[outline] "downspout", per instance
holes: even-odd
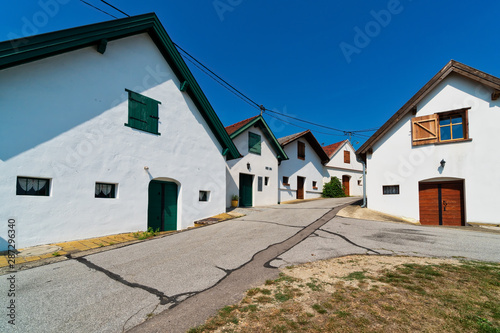
[[[367,204],[366,195],[366,164],[364,160],[359,158],[358,154],[356,157],[358,162],[360,162],[363,166],[363,203],[361,206],[361,208],[366,208]]]

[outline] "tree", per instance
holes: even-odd
[[[344,197],[346,196],[344,190],[344,189],[340,181],[337,177],[331,177],[331,178],[330,182],[324,184],[322,196],[324,197],[331,198]]]

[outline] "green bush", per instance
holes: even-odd
[[[331,198],[344,197],[346,196],[344,190],[344,189],[340,181],[337,177],[332,177],[330,181],[330,182],[324,184],[322,196],[324,197]]]

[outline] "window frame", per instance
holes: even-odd
[[[248,152],[253,154],[260,155],[261,155],[261,147],[262,139],[261,135],[252,132],[248,132]],[[258,141],[255,140],[259,139],[258,140]]]
[[[317,181],[312,181],[312,188],[316,190],[318,189],[317,185]]]
[[[297,158],[301,160],[305,160],[305,143],[301,141],[297,141]]]
[[[210,200],[210,195],[211,195],[210,191],[206,190],[199,190],[199,196],[198,201],[201,202],[209,202]],[[202,194],[203,192],[205,195],[204,197]]]
[[[447,143],[452,142],[463,141],[468,139],[468,114],[467,109],[463,110],[459,110],[439,113],[437,113],[438,121],[437,125],[438,129],[438,143]],[[453,125],[451,119],[454,116],[460,116],[462,119],[461,126],[462,124],[462,138],[453,139]],[[450,131],[451,139],[445,140],[441,139],[441,128],[445,127],[449,127]],[[450,118],[450,125],[441,125],[440,123],[443,118]]]
[[[262,176],[258,176],[257,181],[257,190],[258,192],[262,192],[263,190],[263,178]]]
[[[289,177],[287,176],[283,176],[282,180],[283,186],[290,186],[289,179]]]
[[[471,141],[469,134],[469,128],[468,111],[470,107],[448,111],[440,112],[424,116],[415,117],[411,118],[411,134],[412,146],[417,146],[431,144],[439,145],[440,144],[446,144],[450,143]],[[445,118],[452,117],[455,116],[462,116],[462,123],[463,138],[451,139],[443,140],[441,136],[441,128],[450,126],[450,135],[453,135],[451,120],[449,125],[445,125],[441,126],[440,122]]]
[[[94,198],[98,198],[101,199],[101,198],[106,199],[116,199],[117,197],[117,185],[119,184],[113,183],[99,182],[95,182],[94,193]],[[98,196],[98,194],[95,194],[96,189],[98,185],[110,185],[112,186],[109,196]],[[99,193],[103,193],[103,194],[105,193],[101,192]]]
[[[125,123],[124,125],[141,131],[157,135],[161,135],[158,130],[159,128],[159,106],[161,102],[128,89],[124,90],[128,92],[128,123]],[[141,113],[142,117],[136,117],[137,113]]]
[[[46,196],[46,197],[50,196],[52,179],[50,178],[31,177],[27,176],[17,176],[16,179],[16,195],[23,196]],[[32,187],[28,190],[24,190],[20,182],[20,179],[26,180],[25,184],[27,189],[28,185],[27,181],[28,182],[30,180],[34,181],[34,180],[38,181],[38,187],[40,183],[40,181],[46,181],[46,183],[43,187],[38,189],[39,190],[34,190],[34,187]],[[27,193],[32,190],[36,191],[34,192],[36,193]],[[41,192],[43,189],[43,193]],[[25,193],[20,193],[23,192]]]
[[[382,188],[382,194],[385,195],[400,195],[400,185],[383,185]],[[390,189],[393,189],[398,191],[390,191]],[[396,193],[388,193],[390,192],[398,192]]]
[[[264,186],[268,186],[269,184],[269,178],[271,177],[266,176],[264,179]]]

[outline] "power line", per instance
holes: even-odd
[[[353,131],[347,131],[323,125],[312,122],[294,117],[271,110],[268,109],[259,104],[237,89],[202,63],[176,43],[172,42],[181,52],[185,54],[184,58],[190,62],[207,75],[219,84],[232,93],[251,106],[258,109],[262,112],[270,112],[315,126],[343,133],[343,135],[354,135],[354,133],[375,131],[379,128],[368,129]],[[131,16],[104,0],[100,1],[112,8],[129,17]],[[115,18],[115,16],[104,11],[94,6],[83,0],[79,0],[84,3],[102,12]],[[288,123],[294,126],[300,127],[300,126],[290,123]],[[332,135],[334,134],[324,133],[323,134]],[[280,119],[281,121],[285,122],[284,120]]]
[[[287,124],[300,128],[308,130],[309,128],[298,125],[279,118],[271,114],[267,114],[267,115],[280,121]],[[344,136],[344,134],[335,134],[318,131],[315,130],[314,132],[316,133],[333,136]]]
[[[221,82],[216,78],[206,71],[192,60],[186,57],[184,57],[186,60],[190,62],[204,73],[211,78],[220,85],[239,98],[243,101],[253,107],[257,109],[261,109],[260,108],[251,103],[240,95],[235,92]]]
[[[123,14],[128,17],[130,17],[130,15],[129,15],[123,11],[114,6],[107,2],[103,0],[100,1],[104,3],[107,5]]]
[[[117,17],[97,7],[83,0],[79,0],[83,3],[95,9],[112,17],[116,19],[118,19]]]
[[[190,54],[177,44],[173,43],[175,46],[198,64],[208,71],[216,77],[223,82],[238,94],[259,108],[259,104],[254,101],[237,89],[218,75],[211,70],[206,66]]]

